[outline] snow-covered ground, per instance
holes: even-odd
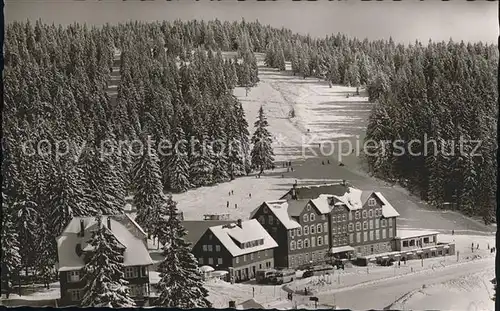
[[[471,274],[448,281],[440,283],[432,284],[423,288],[411,292],[398,299],[391,307],[391,309],[408,310],[427,310],[431,309],[438,310],[465,310],[469,311],[490,310],[495,310],[494,302],[490,299],[493,295],[493,286],[490,281],[495,277],[495,272],[493,268],[477,273]]]
[[[254,131],[253,126],[259,109],[262,105],[269,122],[269,129],[274,137],[273,145],[277,160],[299,159],[313,156],[309,153],[303,153],[302,147],[313,145],[333,139],[345,137],[352,137],[364,131],[371,106],[364,91],[360,89],[360,96],[355,96],[356,88],[336,85],[330,88],[327,82],[312,78],[304,79],[291,73],[291,65],[287,61],[287,72],[281,72],[276,69],[263,67],[264,54],[257,54],[260,81],[257,86],[252,88],[246,97],[245,88],[236,88],[234,93],[242,103],[249,126],[250,134]],[[295,116],[291,117],[290,113],[293,109]]]

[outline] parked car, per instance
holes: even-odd
[[[264,269],[262,270],[257,270],[255,275],[256,279],[256,282],[260,284],[265,284],[270,282],[270,281],[274,276],[277,271],[278,270],[272,269]]]
[[[335,269],[332,265],[321,265],[319,266],[315,266],[308,270],[303,273],[303,278],[305,278],[313,276],[329,274],[333,274]]]
[[[278,285],[286,283],[291,282],[294,280],[296,273],[295,271],[290,269],[285,269],[287,270],[281,270],[277,271],[273,277],[271,277],[270,282],[272,284],[276,284]]]

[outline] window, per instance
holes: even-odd
[[[328,224],[326,221],[323,225],[323,230],[324,232],[328,232]]]
[[[268,220],[269,224],[273,224],[274,221],[273,216],[274,215],[268,215]]]
[[[240,257],[236,257],[235,260],[235,261],[238,265]]]
[[[80,271],[69,271],[68,274],[68,282],[76,282],[80,281]]]
[[[262,214],[261,216],[259,216],[258,220],[261,225],[264,225],[265,223],[265,218]]]
[[[310,246],[309,243],[309,239],[305,238],[307,239],[304,239],[304,248],[308,248]]]
[[[392,238],[394,237],[393,232],[393,228],[391,228],[393,227],[389,228],[389,237]]]
[[[224,264],[223,263],[223,259],[219,257],[217,260],[217,264],[220,265]]]
[[[309,211],[310,211],[311,207],[311,205],[309,204],[306,205],[306,210]]]
[[[304,229],[304,235],[308,235],[309,233],[309,228],[310,227],[306,226],[302,229]]]
[[[342,227],[342,232],[345,233],[347,232],[347,227],[345,223]]]
[[[334,214],[332,217],[332,223],[335,223],[336,221],[336,217]]]
[[[137,267],[125,267],[125,272],[124,277],[127,279],[134,278],[138,277],[138,272],[136,268]]]
[[[291,251],[295,250],[296,246],[296,245],[295,241],[291,241],[290,244],[290,250],[293,250]]]
[[[353,223],[349,223],[348,228],[349,232],[350,232],[354,231],[354,227]]]
[[[268,254],[267,250],[268,249],[264,250],[264,255],[267,256]]]
[[[264,206],[263,209],[263,213],[266,214],[268,213],[268,209],[267,206]]]
[[[213,239],[213,235],[211,234],[208,235],[209,240],[212,240]]]
[[[322,246],[323,244],[323,239],[320,235],[320,237],[318,237],[317,242],[318,246]]]
[[[369,228],[371,231],[374,227],[373,221],[374,222],[372,218],[370,221],[369,219]]]
[[[218,252],[222,251],[221,250],[221,249],[220,245],[216,245],[215,247],[215,251]]]
[[[198,260],[198,262],[201,266],[203,263],[203,257],[199,257]]]
[[[365,221],[363,223],[363,230],[367,230],[368,228],[368,223],[369,222]]]
[[[323,228],[321,224],[318,224],[317,227],[316,231],[318,232],[316,233],[322,233],[322,230]]]
[[[324,214],[321,215],[321,220],[324,221],[326,220],[326,215]]]
[[[379,208],[375,209],[375,217],[378,217],[379,215],[379,209],[377,209]]]
[[[370,198],[368,201],[368,206],[369,206],[371,207],[376,205],[376,200],[374,198]]]
[[[312,213],[310,215],[310,221],[314,221],[315,219],[315,215],[316,214]]]
[[[374,231],[370,231],[369,238],[370,241],[373,241],[374,239]]]
[[[367,218],[367,211],[362,211],[362,216],[363,218]]]
[[[423,243],[429,243],[429,237],[424,237],[423,241],[425,242]]]
[[[356,242],[359,243],[361,242],[361,234],[362,233],[358,232],[356,234]]]
[[[358,222],[356,224],[356,231],[360,231],[361,229],[361,224],[362,223]]]
[[[336,246],[338,243],[337,237],[333,237],[332,242],[333,246]]]
[[[208,246],[207,245],[203,245],[202,247],[203,251],[208,251]]]
[[[309,218],[308,214],[304,214],[306,215],[303,215],[303,220],[304,222],[308,222]]]
[[[208,251],[211,252],[213,251],[212,245],[208,245]],[[248,245],[247,246],[248,248]]]
[[[250,260],[253,260],[254,258],[254,253],[251,253],[250,256]]]
[[[380,219],[376,218],[375,221],[375,227],[377,230],[380,226]]]
[[[313,234],[315,234],[315,225],[311,225],[310,229],[310,233]]]
[[[373,210],[369,210],[369,218],[372,218],[373,216]]]
[[[75,289],[70,289],[69,292],[71,296],[71,301],[80,301],[82,297],[81,298],[82,294],[81,296],[82,293],[81,290]]]
[[[243,261],[246,262],[247,260],[247,255],[244,255],[243,257]]]
[[[349,222],[350,221],[352,221],[353,217],[352,211],[351,213],[349,210],[348,215]]]
[[[355,234],[351,233],[349,235],[349,244],[353,244],[354,242],[354,235]]]
[[[302,228],[298,227],[300,228],[297,228],[297,236],[301,236],[302,234]]]
[[[356,220],[360,219],[360,213],[361,212],[357,211],[355,213],[355,218]]]
[[[298,250],[302,249],[302,243],[303,245],[302,240],[298,240],[297,243],[297,249],[300,249]]]
[[[209,265],[213,265],[214,261],[213,263],[213,258],[209,257],[211,258],[208,258],[208,263]]]
[[[324,235],[323,241],[325,245],[327,244],[329,240],[328,239],[328,235]]]
[[[408,241],[403,241],[402,245],[403,243],[403,247],[409,247],[409,245]]]
[[[363,240],[364,242],[368,241],[368,233],[366,230],[363,234]]]
[[[336,227],[332,227],[332,234],[335,235],[336,233]]]
[[[315,237],[311,237],[311,247],[315,247],[316,245],[316,241]]]
[[[382,239],[386,239],[386,230],[382,229]]]
[[[381,231],[377,230],[375,232],[375,239],[378,240],[380,239],[380,232]]]
[[[386,227],[386,219],[382,219],[381,222],[382,227]]]
[[[347,217],[347,215],[346,214],[342,214],[342,220],[345,221],[346,221]]]
[[[294,231],[296,230],[292,229],[289,231],[289,234],[292,239],[294,236]]]

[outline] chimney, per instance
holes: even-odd
[[[243,220],[239,219],[237,221],[237,226],[241,228],[242,228],[242,221]]]
[[[346,186],[346,180],[342,180],[342,186]]]
[[[111,229],[111,217],[108,216],[107,219],[107,225],[108,229],[112,230]]]
[[[84,235],[84,220],[82,219],[80,219],[80,233],[79,233],[82,238]]]
[[[296,188],[296,184],[294,184],[292,190],[292,195],[291,195],[293,200],[296,200],[297,199]]]

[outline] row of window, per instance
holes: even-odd
[[[299,236],[302,236],[302,232],[304,235],[315,234],[324,232],[328,232],[328,223],[326,222],[322,224],[313,225],[309,226],[305,226],[302,228],[293,229],[289,231],[290,237],[292,237],[292,239],[295,235]]]
[[[416,240],[414,239],[411,240],[403,241],[403,247],[416,246],[422,246],[419,244],[421,244],[419,239]],[[423,239],[423,243],[426,244],[430,243],[430,238],[428,237],[424,237]],[[435,243],[436,243],[436,236],[433,236],[432,238],[432,242]]]
[[[362,218],[369,218],[378,217],[382,216],[382,210],[381,208],[377,208],[375,209],[371,209],[367,211],[366,210],[360,211],[356,211],[355,214],[355,219],[358,220],[362,215]],[[372,200],[371,198],[370,200]]]
[[[324,259],[327,252],[323,251],[318,251],[316,252],[293,255],[289,256],[289,265],[290,267],[294,267],[300,265],[311,262],[320,261]]]
[[[142,297],[146,295],[148,291],[147,284],[132,284],[128,286],[130,295],[132,297]],[[68,292],[71,298],[71,301],[77,302],[83,299],[84,291],[81,289],[69,289]]]
[[[124,275],[125,279],[128,279],[142,277],[147,277],[148,275],[148,269],[145,267],[141,267],[134,266],[130,267],[125,267],[124,271]],[[82,278],[80,269],[75,271],[68,271],[67,276],[67,281],[70,283],[79,282]]]
[[[363,240],[361,240],[361,232],[356,232],[356,240],[354,240],[354,233],[349,233],[349,244],[364,242],[371,241],[376,241],[382,239],[387,239],[387,230],[383,229],[368,231],[363,232]],[[332,246],[338,246],[342,245],[347,244],[347,236],[332,236]],[[394,231],[393,233],[393,228],[389,228],[389,237],[393,237]]]
[[[328,235],[323,236],[325,237],[320,236],[316,237],[306,238],[303,240],[291,241],[290,244],[290,250],[293,250],[292,251],[296,249],[301,250],[299,249],[306,248],[320,246],[327,245],[328,243]]]
[[[205,264],[212,265],[214,264],[214,258],[210,257],[209,256],[208,261],[206,264],[203,257],[199,257],[198,259],[198,263],[201,265]],[[217,265],[222,265],[223,263],[223,258],[219,257],[215,259],[217,260],[216,261]]]

